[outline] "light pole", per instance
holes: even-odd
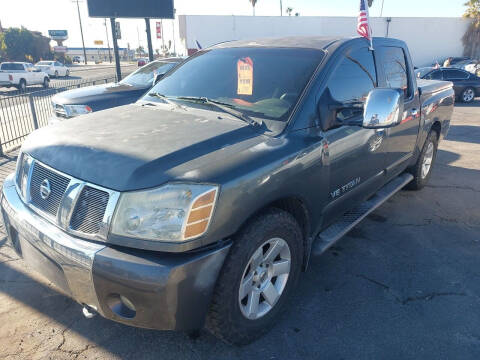
[[[80,30],[81,34],[83,51],[84,55],[84,60],[85,66],[87,63],[87,59],[85,47],[84,41],[82,24],[80,12],[79,7],[79,0],[74,0],[75,3],[76,1],[78,14],[79,20]]]
[[[110,48],[109,42],[108,29],[107,24],[107,20],[105,17],[104,22],[106,32],[107,42],[107,43],[109,58],[109,62],[112,63],[112,58]]]
[[[380,15],[381,18],[383,14],[384,3],[384,0],[382,0],[381,10]]]
[[[282,0],[280,0],[280,13],[282,17],[283,15],[283,11]]]
[[[175,19],[176,9],[174,9],[173,12],[174,17],[172,21],[173,29],[173,39],[174,53],[176,57],[176,48],[175,31]]]

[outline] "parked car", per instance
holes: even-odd
[[[33,64],[25,62],[4,62],[0,64],[0,87],[15,87],[22,92],[26,91],[27,86],[41,84],[44,88],[48,88],[50,80],[48,74],[33,66]]]
[[[64,76],[67,77],[70,75],[70,71],[68,67],[58,61],[40,61],[35,64],[35,66],[39,68],[50,76],[52,76],[56,78],[60,76]]]
[[[179,58],[170,58],[162,60],[155,61],[137,70],[118,83],[110,83],[99,85],[79,88],[59,93],[52,98],[53,116],[48,123],[54,123],[80,115],[113,107],[128,104],[137,101],[147,90],[153,86],[155,81],[159,81],[163,75],[183,60]]]
[[[374,38],[372,52],[365,38],[291,38],[236,41],[201,50],[170,72],[137,103],[97,112],[33,132],[22,146],[16,172],[4,180],[2,210],[11,246],[31,265],[82,305],[87,318],[96,313],[124,324],[154,329],[199,330],[205,321],[212,332],[227,342],[244,344],[257,339],[269,329],[284,310],[311,255],[322,253],[377,207],[406,185],[417,190],[428,184],[439,141],[447,134],[455,100],[451,82],[418,80],[418,86],[406,43],[390,38]]]
[[[74,63],[80,63],[84,61],[84,60],[83,56],[75,55],[77,56],[73,56],[72,61]]]
[[[480,96],[480,78],[476,75],[460,69],[452,68],[440,68],[438,69],[433,69],[424,73],[421,77],[423,79],[444,80],[452,82],[456,98],[460,101],[467,103],[472,102],[476,97]]]
[[[149,62],[149,59],[147,58],[139,58],[137,61],[138,68],[139,67],[141,67],[145,65]]]

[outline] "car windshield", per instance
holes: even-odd
[[[229,48],[206,50],[192,57],[181,66],[160,81],[143,99],[150,101],[162,101],[157,97],[151,95],[161,94],[174,100],[191,101],[196,98],[202,98],[218,102],[251,117],[257,117],[263,120],[273,120],[277,122],[286,122],[304,88],[324,55],[323,51],[312,49],[288,48],[262,48],[246,47],[244,48]],[[208,102],[204,102],[200,106],[209,107]]]
[[[125,78],[120,83],[129,85],[134,86],[145,87],[153,85],[154,77],[157,74],[164,74],[178,63],[174,62],[169,62],[155,61],[137,70]]]
[[[35,64],[37,65],[50,65],[53,63],[50,61],[41,61],[37,63]]]

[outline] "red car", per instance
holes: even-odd
[[[137,61],[138,68],[139,67],[141,67],[147,64],[150,61],[146,58],[139,58]]]

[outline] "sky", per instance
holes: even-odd
[[[63,44],[70,47],[81,47],[81,39],[76,2],[69,0],[0,0],[0,21],[3,27],[17,27],[24,26],[31,30],[39,31],[48,36],[48,29],[62,30],[67,28],[70,38]],[[465,9],[464,4],[466,0],[383,0],[383,17],[461,17]],[[177,15],[238,15],[248,16],[252,15],[252,8],[249,0],[173,0]],[[297,12],[302,16],[358,16],[359,0],[283,0],[284,17],[287,6],[293,8],[293,13]],[[80,12],[82,20],[85,43],[85,47],[95,47],[94,40],[103,40],[106,46],[107,37],[103,19],[89,18],[86,0],[79,0]],[[122,36],[118,46],[136,48],[140,45],[146,48],[145,20],[141,19],[120,19]],[[258,0],[256,7],[256,16],[280,16],[280,0]],[[173,20],[163,20],[164,34],[166,41],[173,39]],[[370,16],[381,16],[382,0],[374,0],[373,6],[370,10]],[[154,50],[160,48],[162,41],[155,38],[155,20],[151,20],[151,27]],[[175,30],[175,37],[177,44],[180,42],[177,23]],[[111,45],[111,35],[109,30],[108,35]],[[52,40],[51,46],[56,45]]]

